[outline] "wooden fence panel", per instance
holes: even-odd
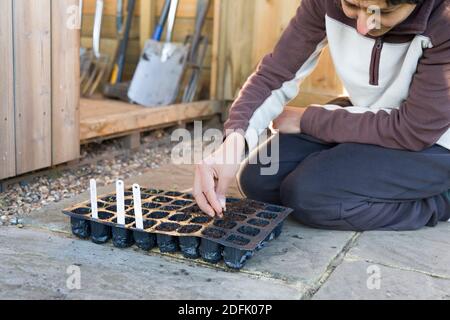
[[[71,161],[79,157],[80,150],[79,135],[79,96],[80,62],[80,53],[79,49],[80,41],[80,31],[73,25],[76,21],[69,15],[74,14],[69,9],[78,5],[79,0],[53,0],[52,3],[52,165],[55,165]]]
[[[7,63],[13,60],[12,19],[12,4],[13,0],[2,0],[0,3],[0,10],[2,17],[0,20],[0,70],[1,79],[0,84],[0,179],[2,179],[14,176],[16,172],[15,161],[15,144],[14,121],[14,86],[13,63]]]
[[[14,57],[15,79],[15,119],[17,170],[18,175],[35,170],[51,166],[51,0],[13,0],[14,20]]]

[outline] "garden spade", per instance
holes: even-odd
[[[153,107],[173,104],[177,98],[181,81],[185,68],[189,53],[189,45],[172,43],[172,38],[173,32],[179,0],[171,0],[170,9],[168,19],[168,26],[166,42],[162,43],[152,39],[147,41],[144,51],[136,70],[128,92],[128,96],[130,100],[138,104],[148,107]]]

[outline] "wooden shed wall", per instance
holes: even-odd
[[[124,81],[130,80],[132,77],[140,56],[145,41],[150,38],[157,22],[165,0],[137,0],[126,58],[126,64],[124,72]],[[117,0],[105,0],[104,16],[103,21],[101,43],[101,51],[108,55],[112,59],[114,58],[118,45],[116,25],[116,18]],[[179,43],[184,41],[187,35],[193,34],[195,27],[196,5],[196,0],[180,0],[174,31],[173,41]],[[204,29],[204,33],[210,41],[209,49],[204,66],[205,70],[203,74],[201,85],[203,94],[202,98],[209,98],[209,93],[211,65],[211,53],[213,33],[213,22],[214,4],[212,4],[210,10]],[[94,20],[95,6],[95,0],[85,0],[81,43],[84,48],[92,48],[92,33]],[[126,10],[127,1],[124,1],[125,9]]]
[[[217,96],[229,100],[233,100],[248,77],[253,72],[264,55],[271,52],[280,36],[294,15],[301,1],[297,0],[216,0],[220,2],[215,6],[220,17],[216,22],[220,31],[214,54],[218,59],[218,67],[213,75],[218,81]],[[332,98],[344,94],[343,86],[336,75],[334,66],[328,51],[325,49],[318,67],[315,71],[302,85],[299,97],[293,101],[291,105],[303,106],[313,103],[323,103]]]
[[[79,105],[79,31],[74,28],[69,28],[67,23],[70,18],[70,7],[78,5],[78,0],[41,0],[37,1],[21,0],[2,0],[0,4],[2,15],[0,22],[0,55],[2,80],[0,84],[1,121],[0,132],[0,179],[18,175],[76,159],[79,155],[79,123],[78,119]]]

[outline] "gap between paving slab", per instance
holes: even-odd
[[[347,252],[339,265],[311,298],[316,299],[441,299],[450,300],[450,241],[448,236],[450,232],[450,223],[442,223],[434,228],[424,228],[420,230],[411,232],[367,232],[360,235],[355,243]],[[370,284],[377,280],[377,275],[373,275],[374,270],[379,270],[379,288],[370,288]]]
[[[288,220],[282,236],[256,255],[239,274],[253,277],[264,278],[271,281],[280,282],[295,288],[301,293],[300,298],[306,299],[312,296],[311,292],[315,292],[326,280],[326,276],[339,260],[342,253],[355,236],[354,232],[333,232],[306,228],[291,220]],[[187,190],[191,186],[193,177],[191,166],[176,166],[170,165],[162,168],[151,170],[140,176],[126,180],[127,186],[137,182],[144,187],[151,187],[169,190]],[[69,219],[60,213],[63,209],[88,199],[87,192],[72,199],[66,199],[56,204],[52,204],[43,209],[36,212],[24,221],[27,226],[63,233],[69,237],[70,231]],[[184,259],[181,255],[171,255],[167,258],[170,262],[175,259],[182,263],[205,267],[203,263]],[[98,193],[102,194],[114,191],[114,186],[99,187]],[[236,184],[232,189],[231,196],[238,196]],[[160,253],[152,252],[151,257],[161,257]],[[222,265],[218,270],[227,271]],[[218,269],[209,265],[205,268]]]

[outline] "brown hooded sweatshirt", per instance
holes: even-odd
[[[348,105],[328,104],[322,108],[312,107],[307,109],[301,122],[302,132],[331,143],[357,143],[372,144],[394,149],[420,151],[437,144],[450,150],[450,0],[426,0],[402,23],[380,38],[360,35],[356,29],[356,21],[345,16],[338,0],[303,0],[295,16],[281,38],[273,52],[264,58],[256,71],[249,79],[231,109],[230,116],[225,127],[228,133],[242,129],[252,150],[257,144],[257,138],[283,110],[284,106],[298,94],[300,83],[314,70],[321,52],[328,45],[338,73],[349,95]]]

